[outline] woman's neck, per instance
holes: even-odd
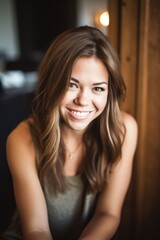
[[[83,141],[84,132],[80,131],[76,131],[66,127],[62,127],[62,131],[61,132],[63,140],[63,141],[69,143],[67,144],[72,144],[74,145],[78,142],[79,143]]]

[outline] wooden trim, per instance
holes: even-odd
[[[121,28],[120,49],[120,55],[121,67],[122,75],[126,84],[127,88],[127,92],[126,99],[122,106],[123,109],[128,112],[135,116],[135,105],[137,86],[137,71],[138,67],[137,62],[137,53],[138,41],[137,43],[138,33],[137,29],[139,22],[139,18],[137,8],[138,10],[138,0],[123,0],[121,8]]]
[[[110,23],[108,29],[108,35],[110,40],[112,44],[112,45],[118,54],[119,54],[120,48],[119,50],[120,38],[120,12],[119,0],[110,0],[109,3],[108,7],[110,16]]]
[[[140,160],[136,162],[137,180],[137,192],[136,196],[137,206],[136,212],[137,216],[137,221],[136,226],[137,224],[137,230],[142,218],[143,212],[143,206],[144,186],[145,172],[144,172],[146,144],[145,137],[146,139],[147,119],[147,103],[148,81],[148,41],[149,35],[148,37],[149,31],[149,12],[150,0],[142,0],[141,2],[140,13],[141,18],[140,19],[140,34],[139,57],[139,70],[137,86],[138,91],[137,96],[137,117],[139,128],[139,137],[137,151],[136,159]]]

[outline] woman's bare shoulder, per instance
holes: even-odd
[[[31,159],[32,163],[34,161],[35,157],[35,153],[34,146],[31,133],[30,130],[29,125],[26,120],[19,123],[16,128],[12,130],[7,139],[6,144],[7,159],[9,163],[17,161],[16,162],[20,161],[27,159]],[[28,160],[27,162],[29,162]]]
[[[132,151],[134,154],[137,145],[138,135],[138,125],[136,119],[130,114],[126,112],[122,112],[122,117],[125,127],[125,137],[123,147],[124,149],[128,149],[130,153]]]
[[[136,119],[130,114],[126,112],[122,111],[121,114],[124,124],[126,128],[126,130],[135,131],[137,131],[138,126],[137,123]]]
[[[9,143],[13,141],[13,142],[18,141],[18,142],[20,141],[24,143],[30,143],[32,140],[31,134],[28,123],[27,122],[28,118],[27,120],[21,122],[12,130],[8,136],[7,140],[7,144],[9,141]]]

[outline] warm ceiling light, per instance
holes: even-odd
[[[101,25],[105,26],[109,26],[109,15],[108,11],[103,12],[100,16],[100,21]]]
[[[95,26],[99,27],[100,28],[109,26],[109,12],[107,11],[100,11],[96,13],[95,18]]]

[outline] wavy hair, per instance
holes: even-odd
[[[86,159],[85,163],[84,174],[90,190],[94,191],[101,189],[104,179],[104,171],[101,169],[107,169],[120,159],[122,145],[125,133],[125,129],[120,114],[119,103],[124,98],[126,89],[120,71],[119,60],[107,37],[102,32],[96,28],[88,26],[83,26],[68,30],[58,36],[49,47],[40,64],[39,69],[39,77],[33,105],[33,114],[35,125],[37,129],[38,149],[37,165],[40,179],[43,185],[47,175],[51,177],[54,191],[64,191],[65,189],[63,169],[64,157],[64,146],[61,134],[61,121],[59,111],[59,104],[67,90],[71,75],[73,64],[81,57],[96,57],[102,61],[109,73],[109,88],[107,104],[102,114],[91,123],[84,137],[84,141],[88,152],[89,159]]]

